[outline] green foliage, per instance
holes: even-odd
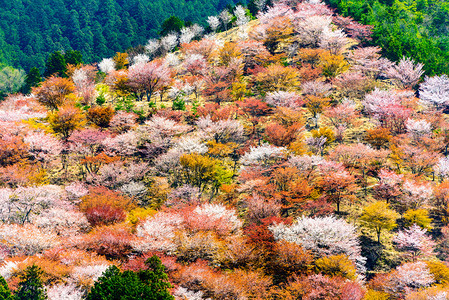
[[[424,63],[427,75],[449,73],[449,31],[447,25],[447,21],[449,17],[449,7],[446,1],[434,1],[430,4],[420,0],[378,0],[329,0],[325,2],[339,10],[337,11],[345,16],[350,16],[364,24],[373,25],[372,41],[366,41],[366,43],[382,47],[384,56],[396,62],[404,56],[412,58],[416,61]]]
[[[83,63],[82,55],[80,51],[76,50],[68,50],[64,55],[65,62],[66,64],[79,65]]]
[[[172,16],[168,18],[162,23],[160,34],[162,36],[164,36],[172,32],[180,32],[181,29],[185,26],[183,21],[179,18],[175,16]]]
[[[127,1],[109,0],[105,1],[95,0],[84,1],[63,0],[55,2],[44,0],[34,0],[26,4],[21,1],[2,1],[2,8],[0,12],[0,62],[17,67],[21,66],[26,72],[35,66],[42,72],[49,54],[55,51],[63,51],[68,54],[72,49],[80,52],[85,63],[99,62],[102,58],[111,57],[118,51],[122,52],[133,47],[146,44],[149,38],[154,38],[158,36],[163,21],[174,15],[184,20],[205,26],[207,17],[211,15],[215,15],[229,3],[236,4],[236,0],[159,0],[155,1],[137,0]],[[66,63],[73,63],[70,57],[66,57]],[[80,56],[74,55],[75,61]]]
[[[49,55],[45,68],[44,77],[48,77],[54,75],[62,77],[66,76],[67,67],[65,59],[63,54],[59,51],[55,51]]]
[[[127,97],[123,97],[125,98],[120,98],[115,107],[115,109],[116,111],[121,110],[123,110],[127,112],[131,112],[133,109],[134,105],[134,101],[131,99]]]
[[[35,67],[32,67],[28,73],[25,78],[25,84],[23,88],[23,92],[25,93],[29,93],[30,92],[32,87],[35,87],[39,85],[42,80],[42,78],[39,69]]]
[[[25,72],[22,70],[15,69],[11,67],[5,67],[0,70],[0,99],[7,95],[5,94],[10,94],[18,92],[22,87],[25,81]]]
[[[399,217],[399,214],[393,210],[389,209],[388,203],[382,201],[378,201],[365,207],[361,216],[360,220],[363,226],[369,229],[375,230],[377,237],[378,242],[380,242],[380,235],[383,230],[391,230],[397,226],[396,221]]]
[[[104,95],[102,94],[100,94],[96,99],[96,104],[100,105],[100,106],[104,104],[106,101],[106,99]]]
[[[164,272],[164,267],[157,256],[153,256],[145,262],[147,269],[135,272],[131,271],[126,271],[122,272],[114,265],[108,268],[98,280],[87,296],[86,300],[129,300],[133,299],[152,300],[162,300],[175,299],[169,294],[168,289],[172,287],[168,281],[167,276]]]
[[[172,110],[178,110],[185,111],[186,109],[185,102],[183,98],[181,97],[177,97],[177,98],[173,100]]]
[[[0,277],[0,300],[12,300],[11,292],[8,286],[6,281],[5,280],[1,275]]]
[[[43,272],[38,266],[32,265],[27,268],[24,273],[20,278],[20,282],[17,290],[14,296],[14,300],[43,300],[47,299],[47,297],[43,283],[41,279]]]

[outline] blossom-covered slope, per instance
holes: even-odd
[[[364,47],[371,29],[337,15],[325,5],[317,2],[279,1],[259,13],[257,20],[250,20],[241,6],[234,12],[234,29],[197,38],[190,32],[149,41],[145,52],[128,58],[105,59],[97,65],[71,67],[69,78],[49,77],[29,95],[11,95],[0,104],[0,274],[15,291],[27,267],[35,264],[43,270],[42,279],[50,299],[79,299],[86,296],[96,280],[112,265],[131,272],[146,268],[145,259],[157,255],[164,263],[175,299],[445,299],[449,293],[449,226],[449,161],[446,157],[449,143],[449,121],[445,112],[449,99],[449,79],[446,75],[424,78],[421,65],[406,57],[396,64],[380,56],[380,48]],[[221,20],[211,16],[210,25]]]

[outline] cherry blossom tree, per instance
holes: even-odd
[[[241,163],[244,165],[248,165],[259,164],[263,166],[268,166],[277,162],[281,160],[285,157],[285,153],[286,149],[283,147],[278,147],[267,144],[262,145],[257,147],[251,147],[249,152],[244,154],[241,159]]]
[[[85,66],[85,67],[77,69],[73,72],[72,77],[77,93],[83,99],[82,102],[85,105],[91,105],[92,101],[94,98],[96,93],[95,88],[95,76],[96,71],[95,67],[91,66]]]
[[[84,295],[84,291],[80,289],[74,284],[57,284],[59,285],[54,285],[50,287],[47,287],[47,295],[49,300],[80,300],[82,299]]]
[[[0,200],[2,204],[1,215],[1,219],[5,222],[22,224],[29,223],[33,215],[39,214],[49,207],[55,206],[63,201],[61,201],[63,191],[58,186],[50,185],[46,186],[32,187],[20,187],[14,190],[8,189],[2,189],[0,194],[1,196]]]
[[[119,111],[111,118],[110,123],[110,128],[114,131],[120,133],[127,131],[132,128],[136,125],[137,115],[133,113],[123,111]]]
[[[266,103],[276,107],[277,106],[281,106],[291,108],[296,108],[301,106],[302,102],[301,98],[297,93],[293,92],[279,91],[275,91],[277,92],[272,92],[267,94],[265,100]]]
[[[393,240],[396,243],[399,250],[406,252],[406,258],[408,258],[415,262],[419,258],[428,258],[434,255],[433,250],[436,244],[430,237],[426,235],[427,230],[419,227],[418,225],[414,224],[409,228],[402,231],[399,231]]]
[[[178,44],[178,35],[175,33],[169,33],[169,34],[161,38],[160,42],[161,48],[165,50],[165,52],[169,52],[173,50]]]
[[[276,240],[284,240],[296,243],[309,250],[317,257],[339,254],[346,254],[348,258],[356,263],[359,270],[363,270],[365,258],[361,256],[361,249],[357,235],[356,228],[342,219],[331,216],[329,217],[318,217],[314,218],[306,217],[301,217],[297,219],[295,223],[290,226],[282,224],[276,224],[268,227],[273,233]]]
[[[59,242],[57,235],[46,230],[40,229],[34,225],[28,224],[22,226],[17,224],[0,224],[0,237],[11,256],[29,255],[33,255],[41,252],[47,249],[57,246]]]
[[[224,9],[218,16],[223,26],[225,31],[229,30],[228,29],[228,26],[231,21],[233,16],[229,12],[227,9]]]
[[[378,199],[384,200],[388,203],[395,201],[398,197],[402,195],[401,186],[404,180],[404,176],[401,174],[396,174],[395,172],[384,169],[381,169],[379,173],[379,182],[374,188],[374,196]]]
[[[378,47],[360,47],[353,50],[348,54],[348,58],[352,66],[355,70],[360,71],[364,74],[369,77],[376,77],[383,73],[388,69],[392,67],[393,63],[386,58],[382,58],[380,53],[381,49]]]
[[[321,48],[330,51],[330,53],[335,55],[340,54],[348,43],[348,40],[345,33],[341,30],[340,29],[332,30],[328,27],[324,27],[324,29],[320,37],[319,46]]]
[[[402,186],[402,196],[398,200],[401,204],[408,208],[415,209],[425,206],[429,201],[432,197],[433,193],[431,186],[427,183],[422,183],[410,180],[405,180]]]
[[[413,138],[417,140],[425,136],[428,136],[431,132],[431,124],[424,120],[418,120],[408,119],[406,123],[406,127],[407,131]]]
[[[130,67],[128,74],[129,79],[128,84],[139,95],[140,100],[146,93],[147,101],[151,101],[151,98],[155,92],[161,91],[165,87],[169,85],[171,81],[171,73],[169,69],[163,64],[157,61],[153,61],[148,63],[143,64],[136,64]]]
[[[28,152],[33,156],[35,160],[44,162],[48,162],[55,158],[60,154],[63,149],[62,143],[52,135],[41,132],[33,132],[24,137],[24,141],[28,146]]]
[[[403,57],[397,64],[393,66],[386,70],[386,75],[391,78],[397,80],[402,88],[411,88],[415,86],[418,82],[421,77],[424,73],[423,69],[424,65],[420,63],[416,64],[413,59]]]
[[[449,77],[444,74],[440,76],[428,77],[426,75],[424,82],[420,85],[419,92],[419,96],[422,103],[429,106],[433,106],[437,109],[443,109],[448,102],[449,104]]]
[[[218,143],[237,142],[241,142],[243,139],[244,130],[242,125],[239,121],[235,120],[219,120],[214,123],[208,115],[206,118],[202,117],[197,122],[198,133],[201,138],[207,140],[213,139]]]
[[[419,289],[428,287],[435,282],[434,276],[430,272],[425,262],[415,262],[413,263],[407,263],[400,266],[396,268],[396,270],[391,273],[389,277],[389,282],[387,282],[387,290],[393,294],[393,295],[400,296]]]
[[[71,150],[82,154],[89,155],[93,155],[97,153],[101,147],[104,140],[111,136],[107,132],[96,129],[85,129],[83,130],[78,130],[72,133],[68,140],[70,144]]]
[[[55,233],[59,236],[64,236],[68,237],[77,235],[78,234],[86,232],[89,227],[88,221],[84,214],[69,205],[59,207],[54,207],[41,213],[38,215],[32,217],[32,223],[41,229],[46,230],[46,232],[50,232]]]
[[[115,61],[111,58],[104,58],[98,65],[99,68],[101,72],[105,73],[109,73],[115,70]]]
[[[216,16],[209,16],[207,19],[207,24],[208,22],[209,26],[214,33],[218,28],[220,24],[220,19]]]
[[[156,250],[170,253],[176,250],[176,245],[173,241],[175,235],[175,231],[180,230],[183,228],[184,219],[179,214],[160,212],[155,215],[146,219],[142,224],[137,227],[137,236],[141,239],[134,241],[133,247],[137,250],[141,251]]]
[[[449,158],[447,157],[442,157],[444,158],[440,158],[440,159],[436,165],[433,168],[436,174],[440,177],[441,181],[445,178],[449,176]]]
[[[243,6],[239,5],[235,8],[234,13],[234,14],[236,18],[235,24],[238,26],[242,26],[247,24],[248,23],[250,19],[249,18],[246,14],[246,10]]]
[[[128,156],[132,155],[136,153],[139,140],[135,131],[129,131],[118,135],[114,137],[109,137],[103,140],[102,144],[105,148],[106,153],[114,155],[116,154],[121,155]]]
[[[409,117],[411,113],[411,109],[404,107],[401,103],[400,98],[398,94],[392,91],[380,90],[376,88],[374,91],[366,95],[363,103],[366,111],[380,121],[381,125],[388,128],[392,131],[402,133],[405,129],[405,122]]]

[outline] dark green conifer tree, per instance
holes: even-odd
[[[45,68],[44,77],[48,77],[52,75],[56,75],[58,76],[65,77],[66,75],[67,68],[64,56],[60,51],[55,51],[49,55]]]
[[[76,50],[68,50],[64,55],[64,59],[66,64],[78,65],[83,63],[82,55],[80,51]]]
[[[171,32],[180,32],[180,31],[184,26],[184,21],[179,18],[175,16],[172,16],[168,18],[162,23],[161,28],[160,34],[161,36],[165,36]]]
[[[6,281],[5,280],[1,275],[0,278],[0,300],[12,300],[12,295],[10,290],[8,286]]]
[[[30,70],[26,76],[25,80],[25,84],[22,90],[22,92],[26,94],[30,92],[32,87],[35,87],[39,85],[39,84],[42,80],[41,75],[38,68],[34,67],[30,69]]]
[[[19,282],[19,286],[14,296],[13,300],[46,300],[47,298],[46,292],[41,278],[43,272],[37,265],[32,265],[26,269],[24,274],[20,277],[21,281]]]
[[[171,286],[167,279],[168,278],[164,271],[164,267],[157,256],[153,256],[146,261],[147,269],[136,272],[130,271],[126,271],[122,272],[114,265],[108,268],[98,280],[87,296],[86,300],[129,300],[133,299],[148,300],[171,300],[175,299],[170,294],[168,290]]]

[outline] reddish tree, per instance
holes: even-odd
[[[109,106],[103,107],[99,106],[97,107],[93,107],[89,108],[87,116],[87,119],[91,122],[97,126],[101,128],[105,128],[108,127],[111,120],[114,115],[114,110],[110,107]]]
[[[27,154],[27,147],[25,143],[24,143],[22,139],[16,136],[6,135],[0,135],[0,166],[6,166],[14,164],[20,161],[25,158],[26,158]]]
[[[63,78],[51,76],[38,87],[33,88],[33,93],[36,97],[39,102],[53,110],[57,109],[57,108],[63,104],[66,96],[74,92],[75,88],[74,84],[70,80]]]
[[[298,135],[302,127],[302,124],[298,122],[290,126],[284,126],[274,123],[269,124],[265,129],[265,137],[267,141],[276,146],[288,146],[298,138]]]
[[[256,127],[259,123],[263,117],[267,115],[271,110],[266,103],[259,99],[253,98],[247,98],[242,101],[237,102],[241,114],[245,116],[252,125],[251,133],[249,134],[254,135],[257,131]]]

